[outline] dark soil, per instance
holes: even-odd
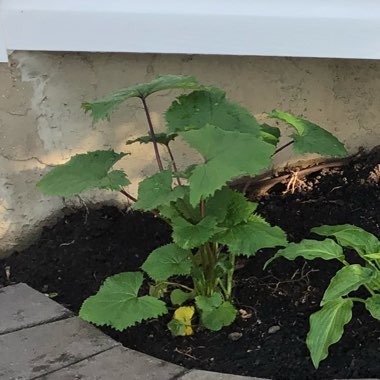
[[[346,328],[343,339],[330,348],[330,357],[322,362],[318,371],[313,368],[304,342],[308,329],[308,317],[316,310],[330,278],[340,266],[336,263],[317,260],[307,263],[301,259],[291,262],[281,259],[275,261],[267,271],[262,270],[263,264],[274,252],[267,250],[240,264],[245,264],[236,274],[235,301],[242,313],[233,325],[217,333],[200,331],[194,336],[173,338],[166,329],[167,317],[131,328],[122,333],[104,329],[110,335],[129,347],[187,367],[276,379],[319,379],[380,377],[380,324],[359,306],[355,307],[353,319]],[[52,228],[46,228],[37,242],[27,249],[0,263],[0,286],[18,282],[25,282],[34,288],[50,295],[56,294],[54,299],[76,312],[87,297],[95,293],[105,278],[119,272],[137,270],[151,250],[170,241],[170,230],[164,223],[150,215],[118,210],[110,206],[88,212],[81,210],[67,215]],[[380,154],[376,151],[367,156],[361,157],[341,170],[314,174],[309,180],[312,189],[302,193],[283,195],[284,186],[278,186],[264,199],[260,200],[259,212],[269,221],[282,227],[289,235],[290,240],[295,241],[310,237],[309,228],[323,224],[357,224],[380,237],[380,189],[376,182],[376,176],[372,175],[372,184],[367,177],[380,161]],[[231,340],[231,333],[241,333],[240,340]],[[10,271],[10,280],[5,274]],[[250,318],[242,318],[246,313]]]

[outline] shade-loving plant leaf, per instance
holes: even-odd
[[[238,255],[252,256],[260,249],[288,245],[286,235],[282,229],[277,226],[273,227],[266,223],[256,220],[248,220],[248,221],[231,227],[216,235],[213,240],[228,246],[229,251],[233,254]]]
[[[179,89],[197,89],[202,87],[195,78],[191,76],[173,75],[163,75],[165,76],[160,76],[148,83],[134,85],[124,89],[114,92],[99,100],[83,103],[82,106],[86,113],[90,111],[94,122],[103,119],[109,119],[112,112],[120,106],[126,100],[133,97],[144,98],[154,93],[162,90]]]
[[[275,146],[277,146],[278,143],[281,135],[280,129],[276,127],[274,127],[264,123],[260,125],[260,130],[261,128],[260,134],[262,138],[265,142],[269,143]]]
[[[167,244],[169,245],[162,246],[152,251],[142,266],[142,269],[153,279],[158,282],[166,280],[170,277],[177,275],[186,275],[190,274],[192,264],[191,259],[191,251],[181,248],[175,244]]]
[[[195,91],[187,95],[183,95],[173,102],[165,114],[168,131],[172,133],[181,132],[194,129],[200,129],[208,124],[217,126],[222,130],[248,133],[258,137],[260,136],[260,125],[253,116],[244,108],[237,104],[231,102],[226,99],[224,91],[216,88],[211,88],[206,90]]]
[[[189,178],[190,188],[190,203],[195,206],[201,199],[205,199],[211,195],[217,190],[224,186],[226,182],[241,175],[256,175],[270,165],[271,161],[271,156],[274,152],[274,146],[251,134],[245,133],[226,131],[212,125],[208,125],[199,130],[192,130],[180,133],[181,137],[200,153],[205,159],[205,163],[197,166],[193,171]]]
[[[145,179],[139,184],[138,193],[138,198],[137,202],[133,204],[133,208],[147,211],[155,209],[161,206],[169,205],[173,201],[185,195],[187,190],[185,186],[178,186],[172,189],[172,171],[168,169],[157,173],[152,176]]]
[[[158,144],[167,145],[177,137],[177,134],[156,133],[155,136],[156,141]],[[130,145],[138,142],[141,144],[145,144],[153,142],[152,137],[150,134],[148,135],[141,136],[131,140],[126,141],[126,145]]]
[[[339,270],[331,280],[329,285],[325,292],[322,300],[321,305],[333,300],[347,295],[351,292],[358,289],[361,286],[370,282],[372,278],[373,274],[373,270],[369,268],[365,268],[358,264],[354,264],[352,265],[346,266]]]
[[[370,312],[371,316],[378,320],[380,320],[380,294],[376,294],[366,299],[365,302],[366,309]]]
[[[334,236],[340,245],[357,250],[359,254],[367,254],[376,253],[380,251],[380,243],[377,237],[362,228],[347,224],[342,225],[325,225],[318,227],[312,228],[311,231],[319,235],[324,236]]]
[[[139,290],[143,282],[143,274],[140,272],[125,272],[108,278],[101,287],[97,294],[88,298],[83,304],[79,313],[82,318],[97,325],[107,325],[121,331],[144,320],[156,318],[168,312],[164,302],[152,296],[138,296]]]
[[[111,150],[105,151],[96,151],[75,155],[67,162],[54,168],[49,172],[37,183],[37,187],[44,193],[49,195],[68,196],[75,195],[90,189],[99,188],[114,190],[119,190],[130,183],[124,172],[120,170],[109,171],[115,163],[124,157],[127,153],[117,153]]]
[[[316,369],[319,367],[319,363],[328,356],[328,350],[331,345],[339,341],[343,334],[345,325],[352,319],[352,313],[353,301],[349,298],[338,298],[325,304],[319,311],[311,315],[310,320],[310,330],[307,336],[306,342],[310,352],[313,363]]]
[[[184,249],[189,249],[193,248],[198,247],[202,244],[206,243],[218,230],[216,218],[211,216],[207,216],[200,221],[199,223],[193,224],[182,218],[181,217],[173,219],[173,232],[172,236],[174,242]]]
[[[244,195],[233,190],[226,186],[224,186],[221,190],[217,190],[214,195],[207,200],[206,205],[206,215],[214,216],[217,220],[219,224],[227,227],[235,225],[248,220],[257,207],[257,203],[254,203],[247,200]]]
[[[191,321],[195,312],[195,308],[192,306],[183,306],[176,309],[174,313],[173,318],[168,324],[168,327],[171,332],[173,336],[185,336],[193,334],[193,330],[192,326]]]
[[[170,297],[171,303],[174,305],[181,305],[185,302],[193,298],[194,296],[194,292],[184,292],[183,290],[179,289],[175,289],[171,292]]]
[[[218,293],[214,293],[211,297],[201,296],[196,296],[196,304],[198,308],[201,312],[201,320],[203,325],[210,330],[215,331],[219,331],[223,327],[228,326],[235,320],[236,316],[236,310],[232,304],[227,301],[223,301],[222,296]]]
[[[299,257],[302,257],[308,260],[312,260],[318,258],[326,260],[338,259],[339,260],[344,259],[343,248],[331,239],[326,239],[322,241],[318,241],[314,240],[305,239],[298,243],[291,243],[285,248],[280,250],[270,259],[266,263],[264,267],[265,268],[275,259],[279,257],[283,257],[289,260],[294,260]]]
[[[348,154],[343,144],[334,136],[331,133],[311,122],[288,113],[276,110],[274,110],[267,116],[270,118],[278,119],[283,121],[295,128],[296,132],[291,135],[294,141],[293,147],[296,152],[301,154],[308,153],[317,153],[324,156],[344,157]]]

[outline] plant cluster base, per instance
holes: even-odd
[[[131,328],[121,333],[108,329],[102,329],[126,346],[187,367],[274,379],[308,379],[375,378],[380,376],[380,325],[361,306],[355,306],[354,315],[341,341],[331,347],[329,356],[316,371],[311,363],[305,343],[309,315],[318,309],[319,303],[332,275],[339,267],[338,263],[318,260],[307,262],[300,258],[293,262],[282,259],[275,260],[266,272],[262,270],[263,265],[273,254],[273,250],[264,250],[248,260],[238,260],[234,298],[240,314],[234,324],[217,333],[204,330],[187,337],[173,337],[166,327],[170,316]],[[83,301],[97,291],[100,285],[108,276],[121,272],[138,270],[150,251],[170,241],[170,231],[168,226],[153,216],[136,212],[121,211],[110,206],[95,210],[70,212],[54,226],[44,230],[39,240],[26,250],[0,262],[0,285],[23,282],[48,295],[77,313]],[[317,237],[309,232],[312,227],[324,224],[354,224],[380,236],[380,192],[376,169],[380,161],[380,154],[376,150],[337,171],[330,169],[307,178],[308,189],[300,193],[281,195],[287,184],[278,185],[271,193],[260,200],[259,212],[269,221],[285,229],[292,241]]]

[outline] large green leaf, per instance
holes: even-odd
[[[344,299],[340,298],[327,303],[317,312],[311,315],[310,320],[310,330],[307,336],[306,342],[309,349],[314,366],[318,368],[320,362],[328,356],[328,350],[331,345],[339,341],[343,334],[345,325],[352,319],[352,311],[353,301],[349,298]]]
[[[173,232],[172,236],[174,242],[184,249],[189,249],[197,247],[207,242],[219,229],[217,226],[217,222],[215,218],[211,216],[207,216],[195,225],[191,223],[182,218],[176,218],[172,220],[173,226]]]
[[[115,190],[119,190],[130,183],[124,172],[120,170],[110,171],[112,166],[126,155],[125,153],[116,153],[110,149],[106,151],[96,151],[75,155],[66,163],[58,166],[54,168],[49,172],[37,183],[37,187],[44,193],[49,195],[68,196],[75,195],[90,189],[101,188]]]
[[[152,251],[142,266],[142,269],[153,279],[158,282],[166,280],[170,277],[177,275],[186,275],[190,274],[192,265],[191,256],[192,255],[190,251],[181,248],[175,244],[167,244]]]
[[[206,215],[213,216],[217,219],[218,223],[224,226],[232,226],[248,220],[257,207],[257,203],[254,203],[247,200],[244,195],[229,188],[228,186],[224,186],[221,190],[217,190],[214,195],[207,200],[206,205]]]
[[[86,113],[91,111],[91,116],[95,122],[101,119],[109,119],[111,113],[121,105],[125,101],[130,98],[136,97],[141,98],[145,98],[151,94],[162,90],[179,89],[197,89],[202,87],[193,76],[171,75],[163,75],[165,76],[160,76],[148,83],[134,85],[127,88],[114,92],[99,100],[83,103],[82,106]]]
[[[366,299],[365,304],[367,310],[368,310],[374,319],[380,320],[380,294],[376,294]]]
[[[110,326],[120,331],[132,326],[144,320],[156,318],[168,312],[164,302],[152,296],[138,296],[139,290],[143,282],[143,274],[140,272],[125,272],[108,278],[104,283],[96,295],[89,297],[83,304],[79,313],[82,318],[97,325],[105,325]]]
[[[235,320],[236,316],[236,310],[232,304],[227,301],[223,301],[222,297],[219,293],[215,293],[210,297],[202,296],[198,296],[195,298],[197,307],[201,312],[201,319],[202,325],[210,330],[215,331],[220,331],[223,327],[228,326]]]
[[[345,156],[348,154],[343,144],[334,136],[329,132],[322,128],[306,120],[294,116],[294,115],[281,111],[275,110],[267,116],[270,118],[280,119],[295,128],[296,132],[290,136],[294,139],[294,150],[298,153],[304,154],[305,153],[317,153],[324,156],[329,156],[340,157]]]
[[[156,133],[158,134],[155,134],[156,141],[158,144],[167,145],[177,137],[177,134],[176,134]],[[149,133],[148,135],[141,136],[131,140],[126,141],[126,145],[130,145],[138,142],[141,144],[145,144],[153,142],[152,137]]]
[[[195,91],[190,94],[180,96],[169,108],[166,113],[166,118],[168,131],[172,133],[181,132],[194,129],[200,129],[208,124],[216,126],[227,131],[238,131],[248,133],[258,137],[260,136],[260,126],[254,117],[245,109],[239,105],[228,101],[223,90],[212,88],[207,90]]]
[[[139,184],[138,193],[138,201],[133,204],[133,208],[147,211],[158,208],[160,206],[168,205],[179,198],[183,197],[186,193],[186,186],[178,186],[172,189],[172,171],[168,169],[157,173],[145,179]]]
[[[318,258],[326,260],[336,259],[340,260],[344,259],[343,248],[334,241],[330,239],[326,239],[322,241],[304,239],[298,243],[291,243],[285,248],[278,251],[275,256],[266,262],[264,268],[268,266],[270,262],[279,257],[283,257],[289,260],[294,260],[299,257],[302,257],[308,260],[312,260]]]
[[[271,157],[275,148],[273,145],[267,143],[251,134],[245,133],[226,131],[212,125],[208,125],[200,130],[192,130],[180,133],[184,140],[201,153],[205,159],[206,162],[197,166],[193,171],[189,178],[190,188],[190,203],[195,206],[201,199],[205,199],[226,184],[226,182],[241,175],[255,175],[271,165]]]
[[[340,245],[351,248],[357,250],[359,254],[367,254],[376,253],[380,251],[380,243],[377,237],[361,228],[348,224],[343,225],[337,225],[333,226],[325,225],[320,227],[316,227],[310,230],[318,235],[325,236],[334,236],[337,240]]]
[[[363,267],[357,263],[352,265],[346,266],[339,270],[331,280],[329,285],[324,294],[321,304],[322,305],[328,302],[343,296],[347,295],[351,292],[358,289],[361,286],[370,282],[372,278],[373,274],[372,269]]]
[[[279,246],[287,246],[287,241],[286,234],[277,226],[273,227],[259,220],[248,220],[248,221],[232,227],[216,235],[213,239],[218,242],[227,245],[230,252],[237,255],[253,256],[259,249],[268,248]]]

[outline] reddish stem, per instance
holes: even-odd
[[[141,99],[143,104],[147,120],[148,123],[154,149],[157,163],[160,171],[164,171],[163,166],[159,152],[158,147],[157,141],[153,126],[148,107],[146,101],[144,97],[139,98]]]

